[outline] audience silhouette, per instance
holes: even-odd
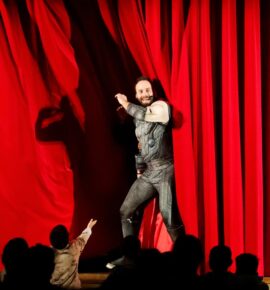
[[[141,245],[140,241],[137,236],[133,235],[129,235],[123,238],[122,249],[121,247],[122,253],[122,257],[118,260],[115,261],[114,264],[108,263],[106,267],[112,270],[106,280],[102,283],[101,288],[104,289],[134,289],[131,287],[135,287],[137,275],[138,265],[138,261],[141,251]]]
[[[15,289],[19,287],[22,280],[22,271],[24,255],[28,249],[28,244],[25,239],[20,237],[16,237],[8,241],[3,250],[2,257],[2,262],[4,266],[4,271],[2,272],[3,278],[3,285],[2,285],[4,289]]]
[[[198,273],[200,264],[202,263],[204,256],[202,245],[200,239],[192,235],[187,235],[178,238],[175,242],[173,246],[172,255],[172,262],[171,277],[170,281],[172,289],[175,289],[176,287],[180,287],[180,289],[188,289],[192,290],[198,288],[198,281],[199,275]]]
[[[204,290],[208,289],[211,290],[218,289],[223,290],[236,289],[236,275],[228,271],[228,269],[232,264],[232,255],[231,250],[228,246],[224,245],[217,245],[211,249],[209,257],[209,264],[211,271],[207,273],[202,275],[200,279],[200,289]]]
[[[54,270],[54,253],[53,249],[47,246],[40,244],[30,247],[26,252],[23,262],[23,266],[21,269],[23,276],[20,290],[21,289],[34,289],[45,290],[58,289],[50,283],[51,276]]]
[[[235,260],[236,262],[236,272],[238,283],[238,288],[236,289],[243,290],[247,289],[252,290],[268,290],[268,287],[266,283],[262,281],[262,278],[258,276],[258,271],[257,273],[259,262],[258,257],[254,255],[249,253],[245,253],[238,255]]]
[[[200,239],[192,235],[186,234],[174,242],[172,250],[161,254],[156,248],[142,249],[140,241],[137,236],[126,236],[123,240],[122,248],[123,260],[111,269],[107,278],[102,282],[98,288],[103,289],[139,289],[144,288],[155,289],[208,290],[268,290],[268,286],[258,274],[259,261],[257,256],[249,253],[242,253],[236,257],[236,273],[229,272],[229,268],[233,263],[231,249],[225,245],[217,245],[212,248],[209,255],[209,262],[210,272],[199,275],[199,269],[204,257],[202,245]],[[70,289],[78,289],[82,287],[78,271],[78,264],[80,255],[90,236],[92,228],[97,221],[91,219],[87,227],[78,238],[72,241],[69,240],[69,233],[63,225],[58,225],[53,228],[50,234],[51,247],[39,244],[29,247],[27,241],[22,238],[13,238],[5,245],[2,255],[2,261],[4,265],[3,278],[0,284],[0,290],[38,289],[45,290]],[[64,280],[68,283],[59,283]]]

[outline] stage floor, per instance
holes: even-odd
[[[106,279],[109,274],[108,272],[104,273],[79,273],[82,284],[82,288],[85,289],[94,288],[98,288],[102,282]]]
[[[109,274],[108,272],[104,272],[102,273],[80,273],[80,277],[82,284],[82,288],[85,289],[98,288],[102,282],[106,279]],[[265,277],[263,280],[268,284],[268,288],[270,289],[270,277]]]

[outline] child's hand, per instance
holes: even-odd
[[[91,229],[92,229],[97,222],[97,220],[91,219],[89,222],[87,227]]]

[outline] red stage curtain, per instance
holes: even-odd
[[[263,175],[262,134],[267,134],[262,131],[261,56],[260,22],[268,16],[259,13],[262,9],[260,0],[240,2],[236,7],[237,2],[232,0],[214,1],[191,0],[189,4],[179,1],[122,1],[118,1],[118,10],[120,22],[114,22],[108,8],[111,1],[99,0],[101,13],[111,32],[117,30],[122,39],[119,44],[126,42],[142,73],[160,80],[167,96],[176,111],[182,112],[182,127],[174,129],[174,145],[178,203],[188,232],[199,236],[204,243],[206,258],[211,247],[218,243],[225,243],[231,247],[234,257],[244,251],[252,252],[260,258],[260,273],[263,273],[263,239],[268,240],[263,234],[263,209],[264,191],[263,176],[267,176],[268,172]],[[156,231],[152,245],[160,245],[160,249],[170,248],[170,243],[162,247],[158,240],[166,241],[162,231]],[[154,231],[148,231],[152,236]]]
[[[192,181],[196,184],[197,192],[198,214],[198,234],[202,239],[205,249],[206,258],[211,248],[218,243],[217,212],[216,164],[215,135],[214,124],[212,71],[211,54],[209,16],[210,18],[209,7],[209,1],[199,1],[195,0],[191,1],[190,8],[189,18],[187,23],[188,39],[189,48],[191,52],[189,56],[191,75],[190,83],[193,108],[193,143],[195,170],[196,179]],[[177,190],[181,191],[181,187]],[[189,194],[188,191],[184,194]]]
[[[111,249],[118,247],[122,239],[119,212],[121,202],[128,189],[134,171],[130,169],[130,156],[126,153],[132,149],[128,141],[133,138],[133,131],[129,139],[129,129],[119,123],[119,117],[116,113],[117,105],[113,95],[120,89],[125,90],[130,89],[129,73],[123,73],[119,67],[121,57],[108,35],[99,13],[97,3],[86,0],[83,7],[77,1],[65,3],[61,1],[17,1],[0,1],[1,56],[0,60],[1,90],[1,138],[0,210],[1,214],[0,235],[0,253],[8,240],[16,236],[23,236],[30,244],[39,243],[49,244],[49,234],[52,227],[57,224],[65,224],[71,231],[71,238],[80,233],[91,217],[98,218],[100,226],[95,230],[96,238],[89,241],[89,250],[85,249],[83,256],[103,255]],[[54,134],[46,140],[40,141],[35,137],[35,125],[39,111],[46,106],[58,106],[62,95],[68,95],[77,118],[69,118],[69,126],[61,124],[61,133],[58,125],[47,131]],[[133,72],[130,77],[133,80],[138,71],[134,61],[123,59],[123,67],[132,68]],[[110,85],[103,79],[106,73],[109,77]],[[121,134],[124,127],[125,140]],[[87,144],[87,153],[84,149]]]
[[[0,73],[1,79],[0,130],[1,134],[0,151],[0,210],[2,218],[0,224],[0,249],[13,236],[23,236],[32,244],[38,242],[48,243],[50,228],[58,222],[71,227],[74,207],[74,195],[81,194],[76,209],[82,220],[76,220],[75,228],[80,228],[93,214],[101,220],[96,232],[97,238],[95,248],[97,252],[115,244],[117,235],[121,236],[119,207],[135,175],[130,156],[133,132],[127,126],[124,135],[120,133],[123,127],[116,115],[116,104],[113,97],[118,91],[128,94],[134,101],[133,81],[141,74],[159,79],[169,101],[173,107],[174,125],[173,136],[177,195],[177,200],[187,232],[200,237],[204,245],[206,260],[211,247],[219,243],[224,243],[231,247],[234,257],[242,252],[251,252],[259,256],[261,274],[269,275],[269,209],[270,176],[269,133],[270,92],[269,79],[270,57],[269,29],[270,9],[269,1],[261,0],[238,1],[234,0],[173,0],[169,1],[153,0],[98,0],[62,1],[34,0],[18,1],[0,1]],[[39,142],[35,135],[35,124],[38,113],[44,106],[58,106],[61,95],[69,95],[75,113],[81,125],[86,124],[85,131],[88,142],[88,154],[85,159],[90,166],[81,176],[81,183],[87,183],[86,188],[73,188],[78,179],[70,165],[70,157],[63,142]],[[169,250],[172,245],[154,201],[146,210],[141,230],[141,238],[144,246],[154,246],[163,251]]]
[[[262,141],[262,111],[261,88],[261,59],[260,36],[260,0],[254,0],[252,1],[245,1],[244,28],[244,65],[245,69],[244,78],[244,94],[245,98],[244,103],[244,155],[245,161],[244,165],[245,171],[245,181],[244,179],[245,191],[244,207],[245,217],[245,251],[255,253],[261,258],[263,255],[263,186]],[[263,259],[260,259],[260,273],[263,268]]]
[[[84,119],[84,112],[75,91],[78,86],[79,78],[79,73],[77,64],[74,55],[74,50],[70,43],[71,31],[69,17],[64,6],[62,1],[39,1],[27,0],[28,10],[39,31],[42,44],[48,63],[52,71],[52,74],[59,88],[57,92],[53,91],[57,88],[51,88],[53,94],[58,96],[68,95],[72,103],[74,103],[74,108],[83,127]],[[55,43],[55,45],[51,45],[51,43]]]
[[[31,245],[37,242],[48,244],[49,232],[55,224],[63,223],[70,228],[73,214],[73,175],[64,145],[56,142],[44,145],[37,140],[35,134],[35,122],[39,111],[43,106],[57,105],[62,95],[75,90],[78,83],[78,72],[74,68],[74,57],[69,41],[68,25],[69,19],[62,1],[57,1],[58,5],[47,7],[48,1],[29,1],[30,7],[34,3],[38,4],[31,13],[34,19],[46,24],[46,30],[37,30],[41,38],[49,31],[55,37],[53,41],[59,45],[54,47],[56,51],[44,51],[43,58],[39,59],[35,52],[37,41],[35,26],[30,17],[28,24],[33,28],[28,31],[34,32],[31,37],[25,33],[22,21],[26,19],[20,19],[17,1],[0,1],[0,34],[1,42],[0,49],[1,103],[0,107],[1,155],[0,194],[1,198],[0,209],[1,214],[0,225],[0,245],[1,251],[7,241],[15,236],[23,236]],[[46,64],[49,71],[54,69],[49,65],[56,55],[64,56],[59,60],[57,76],[53,84],[62,89],[61,95],[57,90],[52,91],[52,86],[45,79],[46,71],[40,69],[41,61]],[[64,79],[68,74],[64,73],[69,70],[69,80]],[[56,52],[60,48],[61,52]],[[61,61],[64,57],[66,61]]]
[[[263,186],[264,195],[263,210],[264,225],[263,229],[264,253],[264,265],[265,275],[270,275],[270,248],[269,246],[270,228],[269,226],[270,222],[269,208],[270,204],[270,185],[269,181],[270,163],[270,154],[269,150],[270,146],[270,76],[269,72],[270,66],[270,40],[269,36],[270,30],[270,19],[269,15],[270,11],[270,1],[262,1],[261,4],[261,44],[262,60],[261,58],[262,72],[261,76],[262,78],[262,122],[263,144],[263,177],[264,179]]]
[[[242,168],[240,124],[239,99],[238,68],[237,41],[236,5],[234,1],[227,0],[222,2],[222,132],[223,140],[222,144],[223,168],[223,193],[224,215],[224,234],[225,244],[231,245],[234,250],[233,252],[235,256],[244,251],[244,238],[243,199]]]

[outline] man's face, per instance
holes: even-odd
[[[142,80],[137,83],[135,87],[136,93],[136,97],[139,102],[144,106],[148,106],[151,105],[154,99],[152,87],[150,82],[146,80]]]

